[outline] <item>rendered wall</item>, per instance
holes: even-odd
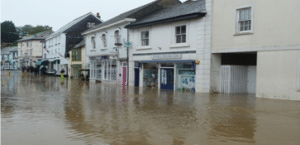
[[[256,90],[257,90],[256,96],[258,97],[278,99],[293,100],[300,100],[300,91],[297,90],[297,83],[299,74],[298,73],[298,63],[300,56],[300,50],[294,50],[290,51],[276,51],[258,52],[257,71],[257,86]]]

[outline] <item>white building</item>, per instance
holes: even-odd
[[[1,50],[1,58],[2,56],[1,63],[1,67],[3,67],[3,69],[18,69],[18,47],[6,47],[2,49]]]
[[[125,44],[128,40],[128,30],[124,28],[128,24],[135,21],[139,18],[141,18],[155,11],[163,8],[169,6],[180,3],[176,0],[158,0],[132,10],[128,11],[117,16],[105,22],[86,31],[82,33],[86,38],[86,54],[87,56],[85,62],[86,66],[90,65],[90,81],[98,81],[110,83],[115,83],[127,85],[127,47]]]
[[[213,2],[212,29],[212,49],[211,88],[217,92],[228,93],[251,93],[258,97],[279,99],[292,100],[300,100],[300,31],[299,27],[300,9],[300,1],[291,0],[287,1],[273,0],[250,0],[244,1],[238,0],[224,1],[216,0]]]
[[[83,40],[83,36],[80,33],[95,25],[102,23],[100,16],[98,17],[90,12],[82,16],[77,18],[65,25],[45,39],[44,45],[43,58],[44,60],[48,61],[47,72],[49,74],[59,75],[62,68],[65,70],[65,75],[68,75],[68,71],[71,71],[68,69],[69,57],[69,50],[75,46],[77,44]]]
[[[187,90],[199,92],[209,92],[210,80],[210,56],[211,24],[210,11],[211,1],[191,1],[176,5],[166,9],[161,10],[129,25],[125,27],[130,29],[130,41],[133,42],[129,55],[129,85],[143,87],[147,86],[152,87],[156,87],[160,89],[166,89],[173,90],[177,89],[182,90]]]

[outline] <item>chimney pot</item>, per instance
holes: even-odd
[[[99,13],[98,11],[97,16],[99,19],[101,18]]]

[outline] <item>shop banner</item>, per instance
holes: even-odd
[[[164,54],[162,55],[155,55],[151,58],[157,60],[174,59],[181,59],[182,58],[181,54]]]

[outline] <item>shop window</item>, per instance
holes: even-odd
[[[193,65],[194,64],[178,64],[177,67],[177,76],[175,77],[179,78],[177,80],[177,89],[181,90],[182,91],[195,91],[195,69]]]

